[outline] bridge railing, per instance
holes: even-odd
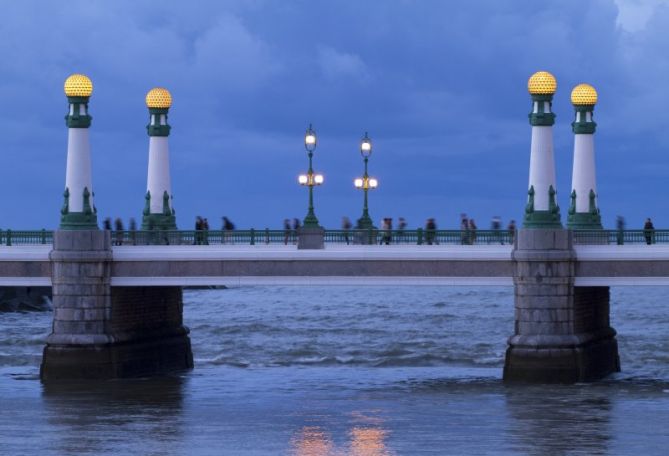
[[[233,230],[229,231],[219,230],[187,230],[169,231],[165,230],[145,231],[111,231],[111,240],[113,245],[220,245],[227,244],[254,245],[288,243],[293,244],[297,237],[291,229],[287,233],[283,230],[273,230],[267,229],[259,230],[252,229],[248,230]]]
[[[13,245],[30,245],[47,244],[51,245],[53,242],[53,231],[49,231],[44,229],[40,230],[26,231],[14,231],[9,229],[7,230],[0,230],[0,245],[12,246]]]
[[[419,228],[415,230],[386,230],[380,229],[358,230],[325,230],[325,243],[357,245],[371,244],[410,245],[473,245],[500,244],[507,245],[513,243],[512,234],[505,230],[427,230]],[[248,229],[227,231],[221,230],[132,231],[111,231],[111,240],[114,245],[259,245],[275,244],[293,245],[297,243],[297,232],[293,230]],[[668,244],[669,244],[669,230],[574,230],[574,243],[580,245]],[[53,241],[53,231],[43,229],[28,231],[0,230],[0,245],[8,246],[33,245],[51,245]]]
[[[450,230],[425,230],[420,228],[416,230],[393,230],[373,229],[329,230],[325,230],[325,243],[342,244],[402,244],[423,245],[458,244],[462,245],[485,244],[511,244],[511,236],[508,231],[494,230],[480,230],[472,231]]]
[[[613,245],[638,244],[665,244],[669,243],[669,230],[654,230],[574,230],[574,243],[584,245],[602,244]]]

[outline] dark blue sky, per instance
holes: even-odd
[[[65,177],[66,143],[64,80],[72,72],[86,73],[93,81],[91,136],[94,186],[99,217],[141,218],[146,186],[148,139],[145,93],[154,86],[168,87],[175,99],[170,113],[172,182],[178,226],[191,229],[195,215],[207,216],[213,229],[226,214],[240,227],[279,227],[284,217],[304,217],[308,194],[295,180],[308,167],[302,133],[312,121],[320,139],[314,167],[326,175],[326,185],[315,190],[316,213],[325,227],[339,227],[342,214],[355,219],[361,214],[362,196],[351,183],[363,171],[358,140],[367,130],[375,143],[369,172],[380,179],[380,188],[369,196],[372,218],[405,216],[412,228],[435,216],[440,227],[457,227],[460,212],[466,212],[487,228],[493,215],[520,220],[526,199],[530,135],[527,79],[535,70],[550,70],[557,78],[555,141],[559,201],[565,222],[571,179],[573,136],[570,125],[574,113],[568,98],[574,85],[586,81],[598,89],[596,146],[599,201],[605,225],[613,227],[616,214],[625,215],[630,228],[640,226],[646,216],[652,216],[657,227],[669,227],[669,136],[666,112],[669,101],[669,2],[661,0],[468,1],[301,1],[97,2],[71,0],[67,2],[4,2],[0,19],[0,124],[1,228],[54,228],[58,223]]]

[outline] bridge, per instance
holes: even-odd
[[[296,233],[279,230],[252,230],[229,232],[214,229],[210,232],[176,231],[108,232],[111,251],[111,286],[228,286],[255,285],[437,285],[512,286],[514,274],[513,247],[509,232],[479,230],[473,239],[471,234],[460,230],[437,230],[431,244],[427,244],[422,230],[391,231],[389,245],[383,244],[383,232],[364,230],[328,230],[325,234],[325,249],[297,250]],[[609,231],[573,230],[572,234],[576,265],[574,286],[669,285],[669,230],[653,230],[652,245],[647,245],[644,230]],[[52,286],[52,270],[49,255],[52,249],[53,231],[20,232],[0,235],[8,245],[0,245],[0,286]]]
[[[354,230],[327,230],[320,226],[313,205],[313,190],[324,178],[313,170],[313,154],[318,141],[311,125],[305,133],[304,144],[309,156],[309,170],[298,181],[309,188],[308,211],[302,227],[296,230],[210,230],[177,231],[169,163],[169,113],[172,95],[165,88],[155,88],[147,93],[149,150],[148,173],[141,230],[112,232],[98,227],[91,172],[89,101],[93,90],[91,79],[76,73],[66,80],[68,143],[64,197],[57,231],[0,231],[0,286],[52,286],[54,313],[52,332],[47,338],[41,368],[41,380],[47,382],[78,378],[111,378],[154,374],[194,367],[188,330],[183,324],[182,286],[194,285],[250,285],[285,284],[323,286],[333,284],[514,286],[514,325],[505,356],[504,380],[508,382],[571,382],[596,380],[620,369],[616,333],[609,322],[609,285],[669,285],[669,231],[647,226],[637,231],[605,230],[601,223],[596,182],[594,147],[596,90],[586,83],[572,89],[574,148],[572,185],[565,229],[558,203],[553,152],[553,98],[558,84],[552,74],[540,70],[529,78],[528,87],[532,102],[529,182],[521,229],[482,231],[466,225],[462,230],[438,230],[431,224],[420,230],[375,228],[369,215],[367,192],[379,184],[366,171],[373,144],[367,134],[360,143],[366,173],[354,182],[364,193],[363,213]]]

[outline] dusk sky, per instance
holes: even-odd
[[[605,227],[614,227],[616,215],[625,215],[628,228],[640,228],[646,216],[652,217],[657,228],[669,227],[669,32],[669,0],[436,1],[297,1],[97,2],[93,1],[3,2],[0,23],[1,172],[0,229],[56,228],[65,180],[67,133],[64,118],[68,107],[62,84],[70,73],[84,73],[92,79],[95,88],[90,101],[93,184],[100,223],[104,217],[141,218],[146,184],[148,150],[146,92],[154,86],[168,87],[174,99],[169,118],[172,183],[178,227],[192,230],[195,215],[208,217],[212,228],[220,228],[220,217],[227,214],[238,228],[279,228],[283,219],[306,216],[308,191],[297,184],[297,175],[308,168],[302,135],[311,121],[319,137],[313,167],[325,175],[325,185],[315,189],[316,214],[324,227],[339,228],[343,214],[354,220],[361,216],[362,194],[353,188],[353,179],[363,172],[358,141],[367,130],[374,144],[369,173],[379,179],[380,187],[370,194],[370,214],[377,224],[382,217],[405,217],[413,229],[434,216],[440,228],[457,228],[461,211],[475,218],[480,228],[488,228],[493,215],[521,220],[527,194],[530,142],[528,77],[537,70],[551,71],[559,81],[553,109],[557,116],[554,131],[559,206],[566,224],[573,152],[571,89],[580,82],[590,83],[598,90],[596,151],[599,205]]]

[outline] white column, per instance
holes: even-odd
[[[572,179],[572,190],[576,192],[576,203],[575,208],[577,213],[584,213],[589,212],[589,195],[591,189],[597,195],[595,169],[594,146],[594,135],[590,134],[575,134],[573,170]]]
[[[554,160],[552,126],[532,126],[530,165],[529,185],[528,189],[533,186],[534,188],[534,211],[545,211],[549,209],[549,187],[551,186],[556,190],[556,182]]]
[[[168,136],[151,136],[149,144],[149,157],[148,166],[147,189],[150,193],[151,197],[150,208],[150,213],[163,213],[163,195],[166,191],[171,198],[171,185],[170,176],[169,157]]]
[[[69,212],[83,212],[83,196],[84,188],[87,188],[91,194],[90,201],[91,209],[93,205],[91,167],[89,135],[89,128],[68,128],[68,141],[66,175],[66,187],[69,191]]]

